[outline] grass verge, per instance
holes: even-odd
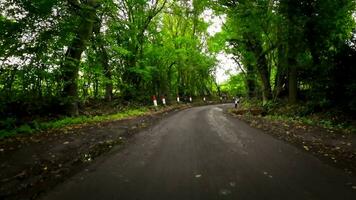
[[[34,121],[28,124],[25,124],[13,129],[9,130],[0,130],[0,139],[13,136],[20,134],[31,134],[36,132],[48,130],[53,129],[57,129],[72,125],[85,124],[96,123],[100,122],[118,120],[127,118],[140,116],[148,113],[150,110],[147,106],[142,108],[133,108],[124,110],[119,113],[109,115],[93,116],[89,116],[67,117],[53,121],[45,122],[40,122]]]
[[[356,127],[352,126],[351,124],[345,123],[336,122],[331,120],[325,119],[316,118],[312,116],[307,116],[303,117],[297,116],[293,117],[282,115],[268,115],[264,118],[271,120],[278,121],[282,121],[298,123],[304,124],[312,126],[318,126],[327,129],[336,130],[340,130],[347,133],[356,133]]]

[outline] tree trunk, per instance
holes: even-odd
[[[259,73],[261,79],[262,85],[262,89],[263,89],[262,93],[263,97],[263,104],[266,104],[272,97],[272,93],[270,81],[270,74],[268,68],[268,62],[266,58],[266,54],[263,51],[262,45],[261,42],[257,41],[255,41],[255,47],[254,51],[257,58],[257,69]]]
[[[99,76],[96,72],[94,75],[93,87],[94,93],[94,99],[98,99],[99,91],[99,77],[97,76]]]
[[[100,48],[102,59],[102,63],[104,70],[104,75],[106,80],[105,81],[105,100],[109,102],[113,101],[112,100],[113,94],[113,88],[112,73],[111,68],[109,64],[109,59],[107,53],[107,52],[104,47],[103,44],[100,44]]]
[[[291,104],[295,104],[297,101],[297,69],[295,64],[294,61],[290,61],[289,64],[292,64],[289,67],[289,75],[288,79],[289,85],[289,103]]]
[[[248,93],[248,97],[250,98],[254,98],[256,95],[256,77],[254,72],[254,68],[253,65],[249,64],[246,64],[246,85]]]
[[[270,81],[270,76],[268,70],[267,64],[267,60],[266,60],[265,56],[262,56],[259,60],[258,65],[257,67],[261,78],[263,90],[263,104],[266,104],[267,102],[267,101],[271,100],[272,96],[271,86]]]
[[[278,98],[280,95],[283,89],[283,85],[286,83],[287,69],[287,59],[286,54],[287,54],[285,45],[281,45],[279,48],[278,52],[278,56],[277,71],[275,80],[274,97],[274,98]]]
[[[83,18],[82,19],[75,37],[69,47],[66,53],[64,62],[61,69],[62,73],[62,80],[64,81],[64,85],[62,94],[65,99],[64,106],[65,104],[64,111],[65,113],[72,116],[79,114],[78,105],[78,89],[77,82],[79,67],[81,56],[86,47],[93,30],[93,25],[96,18],[96,14],[97,0],[88,0],[83,7],[81,7],[80,13]]]
[[[172,92],[172,73],[173,67],[175,64],[175,62],[174,62],[168,67],[167,76],[167,94],[166,92],[167,98],[170,102],[172,99],[171,90]]]
[[[247,50],[253,53],[256,59],[256,67],[262,83],[262,88],[263,104],[267,103],[272,97],[272,93],[270,81],[270,74],[268,66],[268,62],[266,58],[266,53],[263,51],[262,42],[260,41],[251,34],[246,34],[245,36],[247,39],[246,44]],[[250,65],[247,65],[247,81],[251,81],[251,82],[247,82],[247,85],[252,84],[252,80],[249,76],[251,75],[249,73],[253,74],[253,67],[250,63]]]

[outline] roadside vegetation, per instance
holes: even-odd
[[[137,117],[148,113],[151,111],[147,106],[142,108],[131,108],[120,111],[119,113],[106,115],[87,116],[69,117],[65,117],[61,119],[46,122],[42,122],[32,121],[31,123],[27,124],[20,125],[19,127],[15,128],[14,127],[15,120],[13,118],[12,120],[8,118],[7,121],[2,121],[4,129],[0,131],[0,139],[5,137],[9,137],[18,134],[31,134],[37,132],[49,130],[54,129],[58,129],[69,126],[74,125],[83,125],[92,123],[96,123],[110,121],[118,120],[133,117]]]
[[[240,98],[240,108],[230,110],[234,115],[269,134],[314,154],[340,167],[349,173],[356,173],[356,134],[350,134],[356,132],[356,0],[0,0],[0,165],[0,199],[35,199],[40,194],[79,171],[96,157],[130,140],[136,132],[152,125],[172,111],[192,105],[205,105],[212,102],[231,102],[234,97]],[[238,74],[231,74],[228,80],[223,83],[218,83],[217,71],[222,62],[217,59],[222,54],[232,58]],[[158,101],[159,107],[152,107],[154,97]],[[162,106],[164,97],[168,106]],[[214,26],[220,23],[221,30]]]
[[[71,0],[61,1],[57,0],[49,1],[7,0],[0,2],[0,79],[0,135],[11,135],[17,133],[30,133],[38,129],[62,126],[69,124],[86,122],[132,115],[120,110],[118,116],[90,117],[95,115],[84,113],[93,104],[100,115],[102,109],[109,109],[108,105],[113,106],[112,110],[117,110],[116,107],[129,108],[133,105],[140,105],[146,107],[152,105],[152,96],[155,95],[159,101],[164,97],[169,104],[174,103],[179,95],[181,102],[192,96],[194,100],[206,97],[210,99],[216,95],[217,86],[215,81],[216,53],[208,50],[206,42],[211,36],[207,32],[209,23],[204,20],[203,12],[213,6],[206,1],[182,1],[160,0],[149,1],[127,0],[121,1],[105,0],[91,0],[87,1]]]
[[[186,101],[191,97],[195,100],[205,97],[209,99],[243,97],[245,101],[261,107],[270,118],[289,120],[300,120],[310,124],[348,128],[352,126],[356,111],[356,72],[355,1],[351,0],[288,0],[284,1],[270,0],[155,0],[151,1],[137,0],[87,0],[46,1],[6,0],[0,2],[0,21],[0,135],[11,135],[17,133],[30,133],[36,130],[76,123],[102,120],[118,113],[125,115],[127,111],[118,111],[115,107],[126,108],[136,104],[147,106],[152,104],[152,95],[158,99],[165,98],[168,104],[175,103],[177,97]],[[222,53],[229,54],[234,60],[239,74],[231,74],[229,80],[221,84],[216,81],[217,56]],[[88,114],[84,112],[93,104],[96,110],[111,109],[106,105],[114,106],[114,112],[104,112],[106,117],[92,117],[100,114]],[[213,34],[209,29],[212,22],[205,19],[214,17],[221,19],[222,29]]]
[[[335,109],[321,112],[316,112],[310,111],[310,107],[302,103],[291,105],[285,102],[274,103],[272,102],[268,104],[264,105],[261,101],[245,99],[241,101],[239,108],[240,114],[255,115],[260,115],[260,116],[273,121],[300,123],[311,126],[316,126],[321,127],[327,129],[332,129],[349,133],[356,133],[356,126],[354,118],[353,118],[341,111]]]
[[[242,109],[259,109],[261,114],[265,115],[270,119],[299,121],[311,125],[316,125],[331,128],[339,128],[355,131],[356,107],[356,71],[354,65],[356,61],[355,2],[351,0],[340,1],[334,0],[297,0],[275,1],[266,0],[258,1],[226,1],[216,9],[225,14],[227,18],[223,31],[214,36],[211,40],[213,50],[218,51],[223,50],[232,54],[236,62],[236,67],[242,72],[237,75],[232,75],[221,87],[222,92],[227,93],[231,96],[243,97]]]

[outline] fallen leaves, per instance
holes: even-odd
[[[84,154],[82,160],[84,162],[91,162],[92,160],[91,155],[89,154]]]
[[[23,171],[13,177],[13,178],[20,179],[24,178],[27,174],[27,172],[28,171],[24,170]]]
[[[225,195],[230,195],[231,193],[231,191],[227,189],[221,189],[220,191],[220,195],[227,196]]]
[[[235,182],[231,182],[228,184],[232,187],[235,187],[236,185],[236,183]]]
[[[274,177],[267,172],[263,172],[264,175],[270,178],[272,178]]]

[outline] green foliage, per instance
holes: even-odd
[[[291,103],[295,103],[292,99],[296,97],[299,101],[308,102],[302,113],[308,114],[318,112],[324,112],[329,109],[335,107],[355,116],[355,70],[351,63],[355,63],[356,50],[355,45],[355,21],[354,17],[355,9],[355,2],[351,0],[340,1],[336,0],[327,0],[303,1],[297,0],[275,1],[266,0],[238,1],[230,1],[220,0],[221,5],[214,8],[219,12],[227,13],[227,20],[223,32],[215,36],[210,42],[211,51],[219,51],[224,42],[228,42],[225,51],[234,55],[236,61],[240,62],[240,67],[243,72],[247,90],[247,96],[251,98],[263,98],[265,107],[274,107],[270,105],[288,96]]]
[[[3,10],[0,20],[0,108],[1,118],[22,118],[28,116],[37,115],[41,116],[62,114],[71,115],[78,113],[77,107],[92,99],[103,99],[110,101],[115,98],[125,101],[136,101],[148,103],[152,95],[163,96],[174,100],[176,95],[212,95],[213,73],[216,61],[212,53],[203,51],[205,47],[204,40],[209,40],[207,29],[208,25],[200,16],[208,6],[209,1],[194,1],[192,8],[187,2],[160,0],[155,1],[135,0],[123,2],[110,0],[104,1],[50,1],[6,0],[0,2],[0,9]]]
[[[221,87],[221,91],[230,95],[228,96],[246,96],[247,92],[246,91],[246,85],[245,81],[244,76],[243,74],[237,74],[239,75],[230,76],[229,80],[222,84]]]
[[[91,99],[111,101],[116,98],[123,102],[136,101],[149,104],[151,95],[166,96],[168,100],[173,100],[177,96],[213,96],[218,89],[233,96],[246,96],[250,98],[263,99],[263,104],[268,110],[277,102],[295,93],[298,100],[308,102],[303,114],[313,113],[337,107],[354,116],[356,109],[356,73],[354,65],[356,56],[355,25],[353,14],[355,10],[355,2],[351,0],[301,0],[287,0],[283,1],[269,0],[220,0],[216,1],[204,0],[180,1],[157,0],[103,1],[99,0],[89,1],[4,0],[0,2],[0,93],[0,117],[4,122],[1,127],[13,126],[11,119],[22,120],[29,116],[49,116],[54,117],[60,114],[72,115],[80,112],[69,112],[69,107],[78,108]],[[219,88],[214,77],[217,63],[216,54],[222,51],[232,54],[242,72],[240,75],[233,76]],[[211,38],[207,30],[208,26],[201,14],[210,9],[226,18],[222,31]],[[23,127],[24,133],[29,127]]]

